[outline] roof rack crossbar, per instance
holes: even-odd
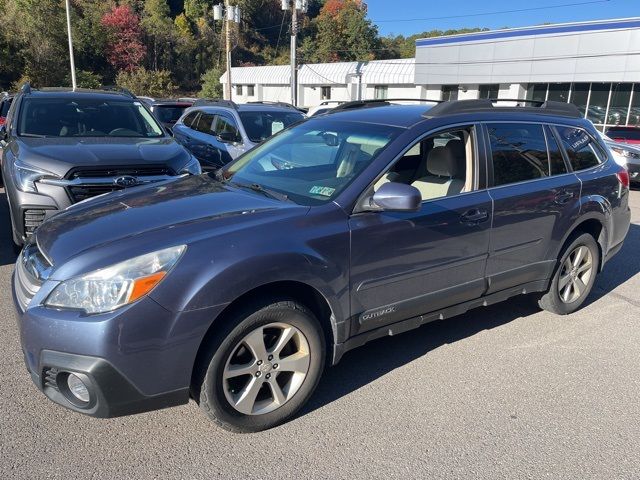
[[[279,101],[250,101],[246,103],[249,104],[256,104],[269,105],[278,106],[286,108],[291,108],[297,110],[299,109],[293,105],[293,104],[285,102]]]
[[[427,102],[432,103],[441,103],[441,100],[408,98],[389,98],[385,99],[370,99],[351,101],[345,102],[333,108],[330,112],[352,109],[359,108],[367,108],[381,106],[391,105],[392,102],[399,101]]]
[[[487,112],[512,111],[557,115],[575,118],[582,118],[583,115],[575,105],[569,103],[553,101],[545,101],[522,99],[500,99],[490,98],[488,99],[460,100],[443,102],[425,112],[423,116],[430,118],[446,115],[458,114],[474,112]],[[510,106],[496,107],[495,104],[503,102],[517,103],[515,106]],[[531,107],[526,105],[531,103]]]
[[[228,107],[232,108],[237,111],[238,107],[236,103],[230,100],[219,99],[207,98],[201,98],[196,100],[193,104],[193,106],[213,106]]]

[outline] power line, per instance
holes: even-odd
[[[467,14],[444,16],[418,18],[392,19],[372,20],[372,22],[377,23],[409,22],[435,20],[462,18],[485,16],[510,13],[518,13],[531,11],[535,11],[568,7],[610,2],[612,0],[592,0],[588,1],[576,2],[557,5],[535,7],[487,12],[482,12]]]

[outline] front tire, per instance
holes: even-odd
[[[567,245],[561,256],[549,289],[539,300],[539,306],[545,310],[560,315],[566,315],[574,312],[580,308],[592,290],[600,263],[600,252],[597,244],[592,235],[584,233],[578,236]]]
[[[226,333],[213,340],[202,364],[201,378],[196,380],[197,393],[196,399],[209,418],[225,429],[237,432],[255,432],[271,428],[288,420],[306,403],[318,384],[325,362],[325,341],[321,326],[311,311],[295,301],[287,300],[259,306],[234,316]]]

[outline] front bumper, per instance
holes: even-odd
[[[187,403],[195,359],[202,340],[208,328],[224,306],[174,313],[169,311],[148,297],[110,313],[90,315],[72,311],[63,311],[41,307],[41,299],[54,287],[46,281],[24,310],[17,300],[14,274],[13,294],[25,363],[36,386],[51,400],[67,408],[89,415],[102,418],[132,414]],[[89,404],[80,405],[69,396],[65,381],[68,373],[76,374],[85,381],[91,397]]]
[[[42,350],[40,354],[37,371],[29,370],[34,383],[50,400],[72,410],[99,418],[108,418],[133,414],[185,404],[189,398],[189,389],[185,388],[152,396],[144,395],[120,372],[107,361],[101,358],[46,350]],[[88,403],[79,402],[70,392],[65,380],[70,372],[82,379],[89,393]],[[29,363],[25,355],[25,361],[29,368]]]
[[[629,173],[630,179],[630,181],[636,183],[636,182],[640,182],[640,164],[631,163],[627,163],[627,169]]]

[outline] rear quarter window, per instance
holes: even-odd
[[[604,154],[600,148],[590,135],[584,129],[573,127],[566,127],[558,126],[556,129],[559,135],[560,140],[566,152],[571,165],[574,171],[579,171],[594,167],[603,162]]]

